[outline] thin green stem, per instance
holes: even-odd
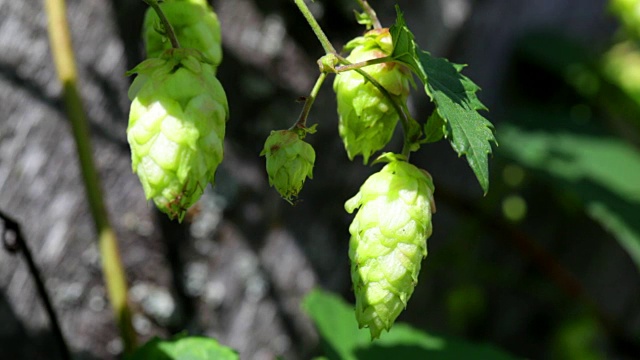
[[[142,0],[154,9],[162,23],[165,33],[165,34],[169,39],[171,43],[173,48],[177,49],[181,47],[173,29],[173,28],[160,7],[157,0]]]
[[[361,68],[356,68],[352,70],[355,71],[362,76],[373,85],[390,101],[400,118],[403,129],[404,137],[404,142],[402,151],[402,155],[405,155],[408,160],[411,150],[412,142],[410,138],[410,129],[411,123],[409,118],[404,109],[390,93],[374,78]],[[337,55],[337,57],[343,64],[350,65],[352,64],[344,57]]]
[[[335,54],[336,50],[331,43],[314,17],[304,0],[294,0],[299,9],[308,22],[316,36],[321,43],[324,49],[327,54]]]
[[[297,122],[289,130],[293,130],[299,128],[306,129],[306,122],[311,109],[316,98],[323,83],[326,78],[327,74],[325,73],[321,73],[318,78],[312,90],[310,95],[306,98],[304,106],[302,111]]]
[[[375,58],[360,62],[342,65],[335,67],[335,72],[338,73],[358,69],[368,66],[378,64],[394,61],[394,58],[390,56],[384,56],[386,57]]]
[[[378,18],[376,13],[372,7],[370,6],[366,0],[358,0],[358,2],[365,12],[368,14],[372,21],[375,29],[380,29],[383,27],[382,26]]]
[[[83,179],[91,212],[98,235],[103,268],[103,274],[107,287],[109,297],[124,344],[125,353],[131,352],[135,346],[136,336],[131,321],[131,312],[128,305],[126,280],[121,260],[116,237],[112,229],[104,203],[98,175],[93,160],[87,119],[77,85],[77,72],[66,14],[65,0],[46,0],[46,10],[48,18],[48,30],[52,52],[59,80],[63,87],[63,96],[67,114],[71,122]]]

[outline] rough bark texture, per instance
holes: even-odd
[[[228,94],[231,116],[228,126],[224,160],[216,177],[216,189],[209,189],[183,226],[171,222],[145,201],[141,186],[132,171],[125,131],[129,104],[126,94],[130,79],[123,75],[142,59],[140,28],[145,7],[141,0],[68,0],[68,11],[79,68],[81,93],[91,124],[94,152],[111,218],[119,237],[135,310],[134,324],[142,340],[183,330],[215,337],[240,351],[243,359],[310,358],[316,351],[317,335],[298,305],[306,292],[318,285],[347,295],[350,291],[347,230],[351,217],[343,211],[343,201],[353,195],[372,169],[348,161],[337,133],[337,116],[330,86],[324,87],[309,120],[320,123],[319,132],[310,139],[318,154],[313,180],[306,183],[297,207],[289,207],[267,183],[264,162],[258,155],[270,130],[290,127],[302,107],[293,100],[308,93],[317,75],[315,61],[322,49],[291,1],[213,0],[222,24],[225,54],[218,75]],[[78,359],[113,359],[121,350],[101,276],[96,237],[85,199],[69,124],[66,119],[49,50],[43,1],[0,1],[0,208],[20,221],[52,295],[70,345]],[[469,1],[399,1],[419,42],[437,55],[452,56],[453,61],[471,64],[466,73],[485,89],[480,96],[492,110],[491,120],[501,121],[501,89],[514,40],[533,27],[555,27],[587,43],[602,44],[611,35],[612,23],[603,13],[605,0]],[[54,359],[55,348],[43,310],[23,261],[0,250],[0,359]],[[478,338],[498,343],[523,356],[541,357],[536,348],[545,338],[526,339],[524,333],[550,306],[535,300],[485,324]],[[416,164],[429,170],[437,181],[464,198],[480,199],[480,190],[465,162],[457,159],[447,144],[440,144],[415,157]],[[420,283],[404,317],[436,330],[444,323],[442,310],[430,312],[438,293],[447,289],[445,260],[427,262]],[[593,273],[584,262],[569,263],[594,294],[607,294],[605,283],[620,274],[633,273],[633,267],[619,250],[598,251],[604,240],[595,239],[585,257],[607,264],[610,274]],[[351,10],[355,2],[333,0],[315,3],[337,47],[362,30],[353,25]],[[640,319],[631,302],[640,296],[635,276],[615,281],[620,287],[615,298],[599,296],[598,301],[619,320],[627,311],[629,328],[638,328]],[[438,202],[429,256],[446,250],[446,243],[461,216],[445,202]],[[492,239],[481,238],[483,255],[513,269],[514,275],[528,271],[527,263]],[[490,288],[496,295],[491,304],[499,315],[502,302],[517,303],[528,296]],[[393,21],[393,1],[374,2],[384,23]],[[562,257],[572,260],[567,249],[552,243]],[[551,214],[541,213],[539,223],[552,222]],[[586,234],[600,230],[589,224],[582,226]],[[566,244],[576,240],[581,234],[567,234]]]

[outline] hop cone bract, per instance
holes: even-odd
[[[307,177],[313,178],[313,168],[315,160],[315,152],[312,146],[306,142],[302,140],[298,132],[290,130],[280,130],[278,131],[272,131],[266,141],[261,155],[266,156],[266,167],[270,185],[276,188],[276,189],[284,199],[290,202],[296,197],[302,188]]]
[[[434,187],[429,174],[404,161],[394,159],[381,170],[368,178],[355,196],[346,202],[345,207],[349,213],[359,209],[349,229],[351,236],[349,252],[351,263],[351,275],[356,298],[356,317],[360,327],[368,327],[373,338],[378,338],[383,329],[389,330],[397,317],[403,310],[414,290],[417,281],[422,259],[427,255],[427,239],[432,233],[431,216],[435,209],[433,198]]]
[[[205,59],[216,67],[220,64],[222,59],[221,36],[220,25],[216,14],[205,0],[166,0],[160,3],[161,8],[173,28],[181,47],[199,50],[204,55]],[[159,57],[162,52],[172,47],[171,43],[163,33],[162,26],[157,14],[152,8],[148,8],[145,17],[143,35],[148,58]]]
[[[352,70],[340,73],[336,76],[333,87],[337,97],[339,120],[339,132],[350,160],[361,153],[365,164],[373,152],[382,149],[391,139],[399,117],[390,100],[386,97],[372,84],[366,80],[363,76]],[[404,65],[392,62],[363,67],[361,68],[381,84],[400,103],[406,102],[411,81],[410,72]],[[349,42],[345,48],[353,50],[347,58],[351,63],[355,63],[390,55],[393,49],[391,36],[388,29],[378,29],[370,31],[363,37],[359,37]]]
[[[205,62],[198,51],[190,49],[172,49],[162,54],[161,58],[147,59],[128,73],[138,73],[128,93],[132,101],[127,133],[132,155],[132,170],[138,174],[147,198],[153,200],[159,209],[174,219],[182,220],[187,209],[200,198],[208,182],[213,183],[216,169],[222,160],[226,120],[228,116],[228,106],[226,96],[222,86],[215,76],[213,66]]]

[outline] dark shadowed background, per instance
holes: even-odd
[[[484,115],[496,125],[499,145],[491,161],[491,191],[485,198],[465,160],[458,158],[446,141],[424,147],[411,161],[432,173],[436,184],[434,230],[416,291],[399,320],[435,332],[493,344],[523,358],[591,359],[640,359],[640,283],[638,259],[640,217],[640,183],[619,176],[631,195],[617,197],[579,174],[568,180],[556,174],[571,167],[580,152],[560,154],[565,163],[554,163],[561,148],[549,150],[545,131],[566,122],[564,134],[589,134],[589,139],[612,139],[628,147],[631,158],[638,155],[639,126],[625,124],[624,116],[640,118],[638,109],[618,111],[602,104],[601,94],[583,94],[585,83],[565,71],[569,63],[592,63],[611,46],[618,33],[618,21],[606,11],[606,0],[472,0],[371,1],[385,26],[393,24],[397,2],[422,48],[468,66],[463,72],[484,89],[479,96],[491,111]],[[377,167],[349,162],[337,133],[336,105],[330,81],[326,83],[311,113],[310,124],[318,123],[318,133],[307,138],[318,152],[313,181],[307,181],[298,204],[292,207],[269,188],[260,151],[270,130],[290,127],[302,108],[296,99],[308,94],[318,74],[315,60],[323,54],[321,46],[292,1],[222,0],[211,2],[222,24],[224,59],[218,73],[230,102],[224,160],[216,175],[216,188],[209,188],[182,225],[172,222],[145,200],[141,185],[132,171],[126,135],[129,79],[123,74],[144,59],[140,30],[146,5],[138,0],[67,0],[68,14],[79,68],[81,93],[90,120],[94,152],[112,221],[119,237],[134,312],[134,325],[142,340],[158,335],[165,337],[183,330],[210,336],[240,351],[242,359],[307,359],[318,354],[318,335],[299,305],[305,294],[318,285],[352,299],[347,252],[351,217],[342,206]],[[78,359],[114,359],[122,350],[102,279],[96,237],[82,185],[74,145],[49,50],[42,0],[0,0],[0,209],[18,219],[41,268],[68,341]],[[0,359],[55,359],[57,348],[24,261],[0,250]],[[337,49],[364,31],[352,17],[357,1],[325,0],[310,5]],[[416,91],[409,104],[415,118],[425,122],[432,109],[425,94]],[[623,209],[624,233],[617,222],[595,221],[612,200]],[[402,143],[398,133],[388,148],[399,152]],[[593,155],[583,160],[597,168],[604,162]],[[597,142],[575,142],[584,151]],[[532,158],[546,149],[548,157],[536,162]],[[559,166],[558,172],[547,171],[551,163]]]

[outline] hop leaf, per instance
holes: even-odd
[[[272,131],[266,141],[261,155],[266,157],[266,167],[270,185],[275,187],[276,189],[284,199],[291,203],[293,198],[297,197],[307,177],[313,178],[312,172],[315,160],[315,151],[311,145],[302,140],[298,132],[290,130],[281,130],[277,131]]]
[[[226,120],[228,116],[228,106],[224,89],[215,76],[213,65],[204,62],[199,51],[189,49],[173,49],[163,53],[161,58],[147,59],[127,74],[138,73],[128,93],[132,100],[127,133],[132,155],[132,169],[139,176],[147,199],[153,199],[158,208],[174,219],[182,220],[188,208],[199,199],[208,183],[213,183],[216,169],[222,160]]]
[[[337,96],[339,120],[339,132],[350,160],[361,154],[366,164],[372,153],[381,149],[390,141],[399,118],[397,113],[391,101],[361,75],[354,71],[347,71],[337,75],[334,82],[334,90]],[[400,103],[405,103],[410,89],[411,76],[409,68],[397,63],[389,62],[368,66],[361,68],[377,81]],[[346,49],[353,49],[347,59],[353,63],[384,57],[390,55],[393,49],[391,36],[388,29],[378,29],[367,32],[364,37],[358,37],[347,44]]]
[[[396,157],[391,157],[389,163],[379,172],[369,177],[356,195],[345,203],[345,209],[350,213],[359,208],[357,213],[349,229],[351,236],[349,252],[351,263],[351,275],[356,298],[356,317],[360,327],[369,327],[372,339],[378,338],[383,329],[389,330],[397,317],[406,306],[408,300],[414,291],[423,258],[427,255],[427,239],[432,233],[431,214],[436,211],[433,196],[434,189],[430,174]]]
[[[217,68],[222,59],[221,36],[220,25],[216,14],[205,0],[164,0],[160,6],[173,28],[181,47],[199,50],[204,56],[206,60]],[[157,14],[152,8],[148,8],[145,17],[143,35],[147,53],[147,57],[159,57],[162,52],[171,48],[171,44],[166,37]]]

